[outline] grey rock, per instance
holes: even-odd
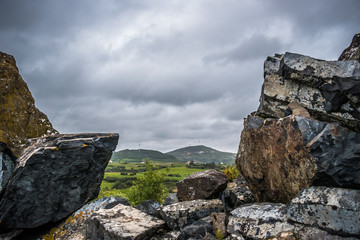
[[[159,211],[161,205],[159,204],[161,203],[151,200],[147,200],[142,202],[137,206],[135,208],[152,216],[154,216],[158,218],[161,218]]]
[[[346,236],[360,237],[360,190],[353,190],[337,188],[315,187],[311,187],[300,192],[298,196],[294,198],[289,206],[288,211],[289,219],[295,222],[319,228],[334,234]]]
[[[87,202],[97,197],[100,189],[100,185],[104,175],[104,171],[117,144],[118,138],[118,134],[65,134],[31,140],[31,146],[25,149],[24,153],[18,160],[18,165],[8,183],[0,201],[0,227],[4,228],[32,228],[40,226],[47,223],[58,221],[68,216],[81,207]]]
[[[165,226],[165,222],[162,220],[151,216],[132,207],[119,204],[110,209],[100,209],[93,214],[87,221],[86,226],[86,240],[100,240],[115,239],[120,240],[143,239],[149,239]]]
[[[15,169],[16,158],[6,144],[0,141],[0,193],[6,185],[13,172]]]
[[[178,230],[200,219],[210,215],[213,212],[218,212],[222,211],[222,202],[216,198],[212,200],[196,200],[181,202],[161,207],[160,212],[162,219],[164,219],[167,224],[171,229]]]
[[[181,229],[181,233],[178,238],[178,239],[182,240],[186,240],[190,238],[197,239],[202,239],[207,233],[211,233],[212,231],[212,220],[210,216],[200,219],[189,225],[188,225]]]
[[[247,203],[251,203],[255,202],[255,199],[253,195],[247,186],[246,183],[245,178],[244,180],[241,176],[241,179],[236,179],[232,182],[227,183],[227,187],[223,192],[222,197],[223,203],[225,206],[227,212],[229,212],[238,207],[242,205]]]
[[[330,123],[330,124],[298,116],[295,117],[304,140],[304,144],[310,149],[311,156],[315,159],[317,167],[317,172],[313,180],[313,185],[334,187],[338,187],[354,189],[360,189],[360,133],[354,132],[342,127],[335,123]]]
[[[228,233],[237,236],[243,236],[252,239],[266,239],[275,236],[281,232],[286,231],[290,231],[294,229],[294,226],[287,222],[287,207],[285,204],[263,203],[257,204],[247,204],[240,207],[232,211],[229,218],[229,222],[227,227]]]
[[[171,204],[178,203],[179,201],[179,200],[176,193],[169,193],[165,199],[164,204],[163,202],[163,206],[169,205]]]
[[[286,53],[282,56],[270,57],[265,61],[264,68],[265,77],[259,104],[258,114],[264,117],[271,117],[280,118],[284,117],[289,104],[296,101],[309,112],[312,118],[327,122],[331,122],[338,121],[344,126],[359,132],[360,130],[360,62],[354,61],[328,61],[320,60],[298,54],[290,53]]]
[[[224,239],[226,240],[244,240],[244,237],[240,235],[233,234],[229,234],[231,235],[227,235],[229,236]]]
[[[119,204],[130,206],[130,205],[127,199],[118,197],[105,197],[88,203],[72,214],[69,217],[62,221],[57,225],[52,227],[47,231],[36,237],[36,239],[50,239],[65,240],[69,239],[76,240],[86,240],[86,233],[85,224],[87,219],[100,209],[110,209]],[[29,233],[26,231],[23,232],[24,238],[29,238]]]
[[[344,50],[340,56],[338,60],[341,61],[351,60],[355,60],[360,62],[360,33],[356,34],[355,34],[349,47]]]
[[[173,231],[166,233],[162,238],[162,240],[177,240],[179,236],[182,233],[179,231]]]
[[[227,184],[228,179],[224,173],[216,170],[205,170],[207,171],[197,172],[187,177],[181,181],[176,184],[178,189],[177,196],[180,201],[186,201],[198,199],[209,199],[217,197],[219,193],[225,189]]]

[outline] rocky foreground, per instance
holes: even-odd
[[[343,52],[338,61],[326,61],[292,53],[268,57],[264,65],[264,82],[258,111],[250,114],[245,120],[236,161],[241,174],[234,182],[229,182],[222,172],[211,170],[191,175],[177,184],[178,192],[169,195],[163,204],[147,200],[136,207],[131,207],[126,199],[110,197],[91,202],[98,194],[105,168],[118,141],[118,134],[57,134],[48,121],[35,107],[32,98],[24,96],[32,110],[21,110],[15,107],[22,88],[26,89],[12,57],[0,52],[0,84],[6,87],[0,101],[5,102],[0,113],[0,119],[7,119],[0,128],[0,239],[154,239],[337,239],[360,239],[360,60],[359,56],[360,34],[356,34],[350,46]],[[27,128],[30,122],[31,127],[38,128],[36,137],[12,128]],[[16,116],[19,110],[24,112],[26,121],[15,121],[7,118]],[[18,89],[16,82],[23,87]]]

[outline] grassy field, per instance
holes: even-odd
[[[117,162],[113,162],[108,164],[105,174],[103,182],[102,180],[100,195],[99,193],[99,198],[109,196],[115,196],[126,197],[130,187],[132,181],[128,178],[134,178],[142,175],[145,168],[145,163],[131,163],[123,162],[119,163]],[[207,170],[208,169],[190,168],[186,167],[186,163],[152,163],[156,168],[160,168],[158,170],[166,175],[165,179],[169,187],[169,191],[172,191],[175,187],[175,183],[196,172]],[[123,186],[127,181],[127,187],[125,188],[119,189],[119,185],[118,180]]]

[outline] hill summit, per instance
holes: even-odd
[[[145,159],[149,159],[150,161],[157,162],[181,162],[177,158],[172,155],[161,153],[160,151],[143,149],[125,149],[127,150],[123,150],[115,152],[114,152],[112,157],[111,160],[114,161],[138,162],[146,161],[145,160]]]
[[[182,148],[169,152],[166,153],[174,156],[178,159],[185,162],[190,161],[195,161],[203,163],[213,163],[211,162],[219,163],[223,163],[230,164],[234,163],[236,154],[235,153],[223,152],[214,149],[203,145],[198,145],[194,146],[191,146]]]

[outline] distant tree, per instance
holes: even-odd
[[[167,189],[164,184],[166,174],[160,172],[155,170],[153,164],[152,166],[147,159],[145,163],[146,167],[146,171],[134,181],[134,185],[131,187],[127,196],[131,204],[135,206],[146,200],[151,200],[156,201],[162,203],[165,198],[167,194]]]

